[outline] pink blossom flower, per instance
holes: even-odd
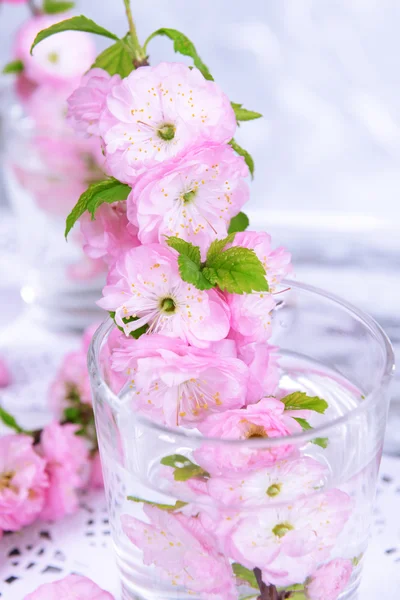
[[[260,506],[265,507],[271,503],[292,501],[304,495],[313,493],[324,485],[327,475],[326,466],[309,457],[307,457],[278,461],[274,465],[247,473],[238,473],[234,476],[224,474],[219,477],[211,477],[206,484],[209,494],[219,502],[225,505],[240,508]]]
[[[177,236],[194,244],[200,246],[204,257],[211,242],[216,239],[221,239],[226,236],[231,218],[238,214],[249,196],[249,189],[244,179],[249,173],[243,158],[238,156],[229,145],[201,147],[151,170],[139,178],[128,199],[128,219],[139,226],[139,239],[144,244],[157,242],[164,243],[167,236]]]
[[[44,504],[46,489],[48,485],[48,478],[45,471],[46,462],[35,451],[32,446],[33,439],[28,436],[11,434],[0,438],[0,531],[17,531],[23,527],[30,524],[39,516]]]
[[[89,374],[87,366],[87,354],[92,337],[98,327],[98,323],[95,323],[85,330],[81,342],[81,347],[77,350],[66,354],[63,359],[55,378],[49,390],[49,403],[54,413],[60,418],[65,408],[75,402],[79,403],[92,404]]]
[[[111,594],[103,590],[92,581],[86,577],[75,575],[69,575],[61,580],[41,585],[37,590],[25,597],[25,600],[110,600],[114,600]]]
[[[284,403],[272,398],[264,398],[257,403],[238,410],[227,410],[220,414],[211,415],[206,419],[199,423],[198,427],[203,434],[212,438],[220,438],[224,440],[246,440],[250,438],[266,438],[265,446],[257,446],[250,444],[237,445],[207,441],[193,453],[197,463],[214,476],[226,475],[230,473],[241,473],[273,465],[278,461],[293,455],[297,453],[296,447],[282,439],[282,443],[277,446],[268,445],[268,438],[277,438],[301,431],[301,427],[295,420],[284,416]]]
[[[278,361],[279,357],[276,352],[276,348],[266,343],[255,342],[243,343],[237,338],[237,355],[249,368],[250,375],[246,400],[246,404],[257,402],[265,396],[275,395],[280,377],[279,366]]]
[[[110,171],[118,180],[128,182],[147,169],[175,156],[191,147],[206,142],[227,142],[233,137],[236,127],[236,119],[228,98],[213,81],[206,81],[198,69],[192,69],[180,63],[161,63],[154,67],[143,67],[134,71],[118,85],[114,86],[107,97],[108,110],[104,111],[100,121],[100,130],[106,145],[106,152]]]
[[[91,467],[90,476],[89,486],[93,488],[103,488],[104,482],[101,463],[100,456],[98,450],[96,452],[91,460],[90,467]]]
[[[59,135],[65,135],[70,138],[72,133],[66,121],[67,103],[67,99],[74,88],[73,84],[67,82],[55,88],[49,84],[35,85],[31,92],[26,94],[23,103],[25,111],[34,122],[35,128],[43,135],[48,135],[52,136]],[[62,137],[59,142],[62,143]]]
[[[94,181],[105,177],[100,169],[101,161],[99,157],[98,139],[79,139],[63,132],[57,131],[53,134],[44,134],[35,135],[25,150],[32,153],[37,161],[36,167],[27,169],[18,165],[12,166],[18,180],[33,196],[38,206],[44,211],[64,218],[73,207],[79,197],[87,188],[90,181]]]
[[[117,75],[110,76],[107,71],[99,68],[94,68],[84,75],[79,86],[71,95],[68,99],[68,119],[71,125],[76,131],[89,135],[99,135],[99,119],[106,105],[106,97],[113,87],[121,82],[121,77]]]
[[[47,472],[49,476],[50,485],[46,492],[45,505],[41,515],[43,519],[57,520],[67,514],[73,514],[78,508],[78,499],[76,491],[87,483],[89,472],[89,459],[88,450],[83,439],[75,434],[79,426],[70,424],[62,425],[54,422],[44,428],[41,435],[40,449],[42,454],[47,461]]]
[[[116,370],[128,364],[132,384],[135,388],[135,407],[156,420],[171,426],[183,425],[193,426],[207,414],[241,406],[243,405],[248,374],[247,368],[239,359],[225,358],[207,351],[185,346],[181,341],[162,336],[141,336],[137,341],[129,340],[128,351],[122,352],[117,349],[114,354],[113,366]],[[129,361],[129,345],[131,349],[131,357]]]
[[[229,313],[226,305],[220,295],[213,291],[201,291],[182,280],[179,273],[176,254],[169,249],[157,244],[142,246],[132,249],[119,259],[109,274],[109,285],[103,289],[103,299],[97,303],[104,309],[115,312],[115,318],[117,325],[123,328],[127,335],[145,325],[149,326],[148,333],[159,333],[180,338],[196,346],[207,347],[211,342],[223,339],[229,331]],[[123,319],[136,318],[126,323]]]
[[[350,579],[352,571],[352,562],[347,559],[338,558],[333,560],[326,564],[319,567],[315,573],[311,577],[306,586],[307,597],[311,600],[337,600],[339,596],[345,589]]]
[[[5,3],[18,4],[26,3],[28,1],[26,0],[3,0]]]
[[[247,231],[236,234],[233,246],[243,246],[254,250],[266,270],[266,276],[270,289],[270,293],[255,293],[242,295],[228,294],[228,301],[231,311],[231,327],[238,334],[240,339],[245,338],[248,342],[261,341],[268,339],[271,333],[271,312],[275,305],[274,299],[271,293],[284,276],[291,272],[290,254],[282,248],[272,250],[270,237],[267,233]]]
[[[107,263],[112,263],[120,256],[124,254],[130,249],[139,245],[137,237],[137,228],[129,222],[126,216],[126,202],[117,202],[113,204],[103,203],[96,211],[94,221],[87,212],[80,218],[81,232],[85,242],[83,248],[86,254],[93,259],[104,258]]]
[[[264,583],[285,586],[304,581],[316,568],[319,563],[327,559],[334,544],[350,515],[352,503],[350,497],[344,492],[335,489],[327,492],[318,494],[273,508],[263,509],[241,519],[234,520],[231,530],[225,531],[225,539],[221,541],[227,554],[251,570],[256,566],[262,569]]]
[[[147,505],[143,509],[151,523],[146,523],[128,515],[123,515],[121,519],[123,530],[133,544],[143,552],[143,561],[145,565],[155,565],[157,572],[161,578],[175,586],[182,586],[188,593],[199,594],[207,600],[214,599],[214,595],[222,600],[236,600],[238,595],[235,589],[232,571],[229,561],[215,550],[215,541],[210,533],[206,532],[198,519],[181,514],[171,513]]]
[[[16,36],[14,52],[14,57],[21,60],[24,65],[24,76],[38,84],[44,84],[59,85],[69,81],[73,82],[77,85],[82,74],[89,69],[95,58],[96,50],[93,42],[90,36],[83,32],[73,31],[67,31],[48,38],[41,42],[33,51],[33,57],[30,53],[31,46],[36,36],[41,30],[45,29],[66,18],[65,15],[41,15],[33,17],[22,25]]]
[[[0,388],[4,388],[9,386],[12,380],[11,375],[6,363],[5,362],[1,357],[0,360]]]

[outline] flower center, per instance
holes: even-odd
[[[53,51],[48,54],[48,58],[49,62],[53,64],[57,64],[59,61],[59,55],[55,52]]]
[[[196,190],[190,190],[182,195],[183,202],[184,204],[188,204],[192,202],[194,199],[196,195]]]
[[[285,536],[288,532],[294,529],[292,525],[291,524],[287,522],[277,524],[272,531],[276,536],[280,538]]]
[[[268,437],[267,433],[264,427],[260,425],[252,424],[254,423],[249,423],[249,426],[246,433],[246,439],[257,438],[264,438]]]
[[[173,299],[169,297],[165,298],[160,301],[160,310],[165,313],[170,314],[174,313],[176,308],[176,305]]]
[[[12,489],[14,486],[11,485],[11,482],[15,474],[16,473],[12,471],[8,471],[1,474],[0,475],[0,491],[4,490],[5,489]]]
[[[279,495],[279,494],[281,490],[281,484],[273,484],[267,489],[266,494],[271,497],[275,497],[275,496]]]
[[[159,128],[157,132],[158,135],[162,140],[167,141],[171,141],[175,136],[176,127],[172,124],[168,123],[166,123],[159,127]]]

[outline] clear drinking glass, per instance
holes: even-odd
[[[272,599],[356,600],[368,537],[388,407],[388,386],[395,361],[389,340],[373,319],[337,298],[317,289],[287,281],[289,288],[279,295],[280,301],[273,315],[273,344],[279,347],[280,365],[280,389],[287,392],[300,390],[325,399],[329,404],[328,412],[312,417],[313,430],[286,437],[268,438],[250,424],[247,439],[234,441],[203,437],[195,430],[170,429],[153,423],[134,410],[135,388],[127,383],[118,395],[109,388],[108,338],[115,328],[110,319],[100,327],[89,351],[89,364],[101,457],[116,556],[121,575],[124,599],[159,600],[197,599],[222,600],[257,598],[260,593],[256,578],[260,573]]]
[[[66,242],[64,235],[66,217],[90,182],[103,177],[97,159],[98,150],[93,145],[91,140],[81,140],[67,129],[38,128],[32,120],[24,114],[19,104],[13,104],[6,117],[3,156],[3,175],[9,201],[16,218],[17,241],[23,272],[21,284],[21,297],[31,307],[33,316],[53,326],[81,329],[92,323],[99,313],[96,304],[105,281],[105,266],[102,259],[93,259],[86,256],[83,250],[83,241],[78,227],[73,229]]]

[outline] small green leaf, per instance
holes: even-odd
[[[70,10],[74,8],[75,4],[74,2],[54,0],[44,0],[43,5],[43,12],[47,14],[56,14]]]
[[[93,21],[82,15],[78,16],[75,16],[71,18],[55,24],[39,32],[36,37],[31,47],[31,54],[36,45],[45,39],[55,34],[65,31],[83,31],[103,36],[115,40],[119,40],[118,36],[110,32],[104,28],[98,25]]]
[[[191,461],[187,457],[178,454],[174,454],[163,458],[161,461],[161,464],[174,468],[174,479],[177,481],[186,481],[192,478],[201,476],[204,477],[209,477],[209,474],[202,468]]]
[[[357,567],[360,563],[363,558],[364,554],[365,553],[362,553],[352,559],[352,563],[354,567]]]
[[[231,219],[228,231],[229,234],[233,233],[242,232],[246,230],[249,225],[249,219],[248,217],[245,213],[241,212],[240,213]]]
[[[228,236],[220,240],[214,240],[211,244],[207,253],[207,257],[206,266],[212,266],[212,262],[216,257],[220,255],[226,246],[227,245],[233,243],[235,237],[235,233],[230,233]]]
[[[249,169],[252,178],[254,178],[254,161],[250,154],[238,144],[237,143],[233,138],[229,143],[234,150],[238,155],[243,157]]]
[[[321,447],[324,449],[328,448],[329,440],[328,438],[314,438],[316,439],[311,440],[312,443]],[[313,428],[308,422],[306,419],[301,418],[293,417],[295,421],[297,421],[301,426],[304,431],[312,430]]]
[[[167,238],[167,242],[168,246],[176,250],[181,255],[183,255],[190,259],[194,264],[200,268],[201,264],[201,257],[200,248],[184,240],[177,237],[172,236]]]
[[[262,114],[252,111],[243,108],[242,104],[238,104],[233,102],[231,104],[234,110],[237,122],[238,121],[248,121],[260,118],[262,117]]]
[[[135,339],[137,339],[146,333],[149,328],[149,324],[146,324],[135,330],[130,332],[130,336],[134,338]],[[125,324],[138,320],[138,317],[126,317],[122,319]],[[115,321],[115,312],[110,311],[109,314],[111,318]],[[124,329],[120,326],[115,323],[117,327],[120,331],[124,333]]]
[[[182,280],[193,285],[200,290],[207,290],[213,288],[215,284],[211,283],[204,275],[204,270],[200,269],[190,258],[184,255],[180,255],[178,258],[178,262],[179,270]]]
[[[3,74],[20,74],[24,69],[24,65],[22,61],[20,60],[15,60],[10,62],[5,65],[2,71]]]
[[[144,503],[158,508],[165,511],[173,512],[182,508],[188,503],[177,500],[174,505],[170,505],[153,502],[146,500],[133,496],[127,496],[127,500],[132,501],[138,503]]]
[[[328,403],[323,399],[316,396],[312,397],[308,396],[305,392],[293,392],[280,400],[285,404],[285,410],[311,410],[323,414],[328,407]]]
[[[120,40],[106,49],[98,55],[94,63],[91,68],[101,68],[108,72],[111,75],[119,74],[123,78],[127,77],[134,69],[133,58],[126,44],[127,36],[122,40]]]
[[[232,567],[234,575],[241,580],[249,583],[251,587],[258,590],[259,589],[256,578],[253,571],[245,567],[239,563],[232,563]]]
[[[207,265],[203,270],[204,277],[223,291],[239,294],[257,292],[267,292],[269,288],[264,267],[254,252],[254,251],[247,248],[237,247],[232,247],[225,251],[214,257],[212,261],[207,261]]]
[[[12,429],[18,433],[26,433],[23,428],[21,428],[13,416],[2,408],[1,406],[0,409],[0,419],[6,427]]]
[[[195,68],[198,68],[205,78],[205,79],[213,81],[213,78],[208,68],[200,58],[193,43],[181,32],[175,29],[165,28],[161,28],[152,33],[147,39],[144,45],[144,50],[146,53],[148,43],[157,36],[165,36],[174,42],[174,51],[186,56],[192,57]]]
[[[96,209],[104,202],[111,203],[126,200],[131,190],[129,186],[121,183],[113,178],[104,180],[93,183],[88,188],[80,197],[77,203],[67,218],[66,223],[65,237],[66,237],[78,219],[88,210],[94,219]]]
[[[80,423],[82,422],[81,415],[81,411],[79,407],[66,407],[64,411],[64,417],[65,421],[67,421],[71,423]]]

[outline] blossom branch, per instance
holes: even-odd
[[[292,597],[292,592],[280,591],[279,593],[275,585],[267,585],[263,582],[261,570],[257,567],[253,569],[253,571],[258,585],[260,590],[260,594],[256,600],[284,600]]]
[[[130,34],[131,47],[134,53],[134,62],[135,68],[142,66],[147,65],[146,54],[139,42],[135,24],[133,18],[130,4],[130,0],[124,0],[125,9],[128,22],[129,26]]]

